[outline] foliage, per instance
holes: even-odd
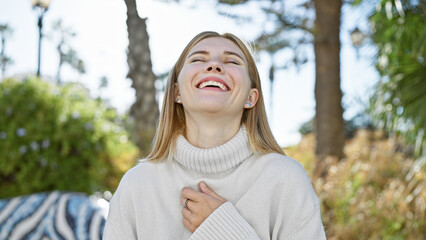
[[[354,138],[348,141],[345,147],[345,154],[348,158],[331,163],[325,178],[313,179],[313,184],[322,203],[322,217],[328,239],[425,239],[426,235],[426,158],[414,160],[397,137],[387,138],[381,131],[359,130]],[[315,166],[314,152],[315,138],[311,133],[303,137],[299,145],[285,150],[289,156],[299,160],[311,176]]]
[[[426,28],[425,24],[426,14],[426,5],[424,0],[416,1],[406,0],[388,1],[382,0],[375,11],[370,17],[373,33],[372,38],[378,49],[377,68],[382,77],[382,79],[377,87],[376,93],[372,98],[372,112],[379,124],[389,131],[404,135],[408,143],[416,146],[416,155],[419,156],[425,153],[426,137],[424,132],[426,127],[426,96],[425,92],[426,86],[426,64],[425,60],[426,38]]]
[[[121,176],[128,168],[134,164],[137,152],[136,147],[131,142],[127,141],[128,135],[120,126],[122,119],[115,110],[107,107],[103,102],[90,99],[86,90],[80,85],[73,83],[59,87],[38,79],[30,78],[25,80],[5,79],[0,84],[0,198],[33,193],[42,191],[65,190],[90,193],[115,189]]]
[[[218,0],[219,3],[227,4],[232,5],[242,4],[248,1],[249,0]]]

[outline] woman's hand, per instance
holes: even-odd
[[[187,187],[183,188],[181,192],[181,203],[184,208],[182,209],[183,221],[184,226],[190,231],[194,232],[208,216],[226,201],[225,199],[218,195],[203,182],[200,182],[199,185],[201,192],[199,192]]]

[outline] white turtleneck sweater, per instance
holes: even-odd
[[[201,149],[193,146],[182,136],[178,137],[176,149],[173,159],[159,162],[142,161],[124,175],[111,201],[109,214],[105,228],[103,239],[108,240],[129,239],[197,239],[202,240],[213,239],[217,240],[222,239],[326,239],[321,219],[319,201],[304,169],[297,161],[280,154],[254,155],[250,147],[245,129],[242,127],[235,137],[223,145],[209,149]],[[182,206],[180,200],[182,187],[191,187],[198,190],[199,181],[204,181],[214,191],[228,201],[215,210],[197,229],[193,234],[183,226]]]

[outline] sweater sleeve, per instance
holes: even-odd
[[[325,240],[326,238],[321,218],[320,207],[318,204],[315,209],[310,213],[312,214],[306,218],[300,225],[293,233],[290,237],[290,239],[298,240],[299,239],[316,239]]]
[[[259,237],[254,230],[242,216],[238,212],[232,203],[226,202],[217,209],[199,226],[190,238],[190,240],[199,240],[222,239],[261,240]]]
[[[281,224],[274,227],[283,231],[276,232],[277,239],[306,240],[325,240],[326,237],[321,218],[320,201],[315,192],[308,176],[302,165],[294,160],[288,159],[289,161],[286,167],[288,171],[285,173],[286,177],[282,184],[280,200],[277,209],[280,212],[277,216],[285,221],[276,221]]]

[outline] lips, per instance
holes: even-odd
[[[215,77],[207,77],[203,79],[197,84],[197,88],[199,89],[212,88],[219,89],[223,91],[229,91],[230,88],[229,87],[226,82],[219,78]]]

